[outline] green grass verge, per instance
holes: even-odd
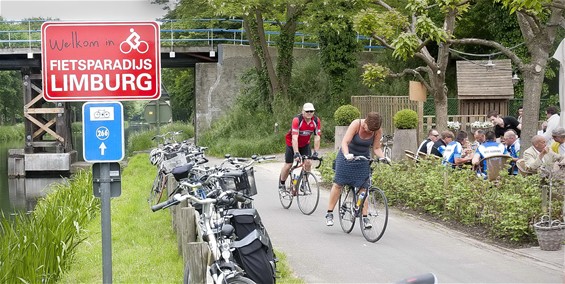
[[[167,211],[152,213],[146,200],[154,176],[155,168],[149,163],[148,154],[140,154],[132,157],[123,171],[122,178],[122,196],[111,199],[112,261],[113,282],[118,283],[178,283],[182,281],[183,262],[177,251],[177,241],[171,226],[171,218]],[[101,226],[100,214],[86,227],[90,233],[87,240],[78,247],[75,258],[71,267],[63,276],[60,283],[86,283],[99,282],[103,278],[102,260]]]
[[[114,283],[182,283],[183,261],[177,250],[177,241],[171,225],[171,217],[168,210],[152,213],[146,200],[156,170],[149,162],[148,154],[144,153],[135,155],[130,159],[122,174],[122,193],[120,197],[112,198],[111,203],[112,233],[112,270]],[[70,269],[66,271],[59,282],[64,283],[87,283],[100,282],[102,278],[102,252],[100,215],[87,225],[88,236],[86,240],[79,245]],[[277,257],[281,260],[278,264],[280,278],[277,283],[304,283],[299,279],[294,278],[283,253],[277,251]]]

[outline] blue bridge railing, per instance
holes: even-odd
[[[157,21],[160,25],[161,37],[160,35],[161,47],[190,46],[209,46],[213,47],[219,44],[232,44],[245,45],[249,44],[243,25],[243,20],[239,19],[206,19],[178,20],[162,19]],[[41,24],[47,20],[24,20],[22,21],[0,21],[0,48],[41,48]],[[295,35],[295,46],[303,48],[320,48],[315,36],[306,33],[298,32]],[[361,35],[357,35],[357,41],[362,43],[364,51],[371,51],[382,48],[384,46],[374,45],[372,39],[366,36]],[[275,45],[279,35],[279,31],[269,30],[265,30],[268,45]]]

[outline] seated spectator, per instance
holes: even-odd
[[[487,131],[485,134],[486,140],[483,144],[478,147],[472,159],[472,164],[479,167],[478,174],[486,178],[487,169],[487,165],[486,161],[482,161],[482,165],[479,165],[479,162],[485,158],[491,157],[491,156],[507,154],[508,153],[506,148],[503,144],[496,142],[496,134],[492,131]]]
[[[439,139],[439,132],[435,129],[430,129],[428,132],[428,138],[422,142],[421,143],[418,148],[418,152],[421,152],[429,155],[435,142]]]
[[[518,173],[518,169],[516,165],[516,161],[519,159],[520,151],[520,141],[518,137],[514,131],[512,130],[508,130],[504,135],[504,143],[507,149],[508,153],[512,158],[512,162],[510,163],[511,167],[509,169],[509,174],[512,175],[517,175]]]
[[[554,152],[547,147],[547,143],[545,137],[541,135],[536,135],[532,137],[531,142],[532,146],[524,151],[524,164],[527,171],[536,172],[543,166],[551,169],[556,162],[560,162],[564,160],[564,155],[561,155]]]
[[[443,153],[445,149],[446,145],[454,140],[454,134],[450,131],[447,130],[442,132],[440,138],[434,144],[430,153],[438,157],[443,158]]]
[[[452,165],[453,167],[462,165],[467,162],[471,160],[470,158],[466,157],[466,153],[464,153],[462,144],[468,144],[467,137],[467,133],[464,131],[459,131],[457,135],[455,140],[450,142],[446,145],[445,150],[443,153],[442,162],[445,165]]]
[[[552,134],[553,142],[550,146],[550,149],[554,152],[563,155],[565,155],[565,129],[562,127],[558,127],[554,129],[553,128]]]
[[[497,111],[492,111],[488,113],[487,118],[492,122],[494,126],[494,130],[496,138],[499,139],[503,136],[506,131],[510,129],[514,130],[519,137],[521,133],[521,125],[517,119],[511,116],[501,117],[500,116]]]
[[[474,151],[477,147],[482,144],[486,141],[485,135],[485,131],[482,129],[477,129],[473,134],[474,138],[474,142],[471,145]]]
[[[553,142],[552,136],[552,132],[555,128],[559,127],[560,119],[557,108],[553,106],[551,106],[546,109],[546,115],[547,119],[544,123],[545,125],[545,129],[543,129],[543,134],[542,134],[546,140],[548,146]]]
[[[471,164],[472,158],[474,153],[471,148],[470,144],[468,140],[468,134],[464,131],[459,131],[456,137],[456,141],[461,144],[461,151],[457,154],[454,157],[454,159],[455,165],[460,166],[464,164]]]

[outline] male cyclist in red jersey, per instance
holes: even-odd
[[[305,103],[303,106],[302,113],[293,118],[291,128],[286,135],[286,142],[285,163],[281,170],[279,181],[279,188],[284,189],[286,179],[293,162],[300,160],[302,155],[317,157],[320,145],[321,127],[320,119],[314,115],[315,109],[312,103]],[[309,172],[311,167],[311,161],[307,159],[304,163],[304,169]],[[314,149],[313,154],[311,151],[310,142],[312,134],[314,137]]]

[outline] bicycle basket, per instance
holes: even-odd
[[[254,178],[253,167],[245,170],[231,170],[225,173],[224,176],[219,179],[221,188],[224,190],[231,190],[240,191],[249,196],[257,195],[257,191]]]
[[[187,162],[186,156],[182,153],[180,153],[176,155],[176,156],[164,161],[163,162],[163,167],[165,171],[165,172],[169,173],[176,167],[186,164]]]

